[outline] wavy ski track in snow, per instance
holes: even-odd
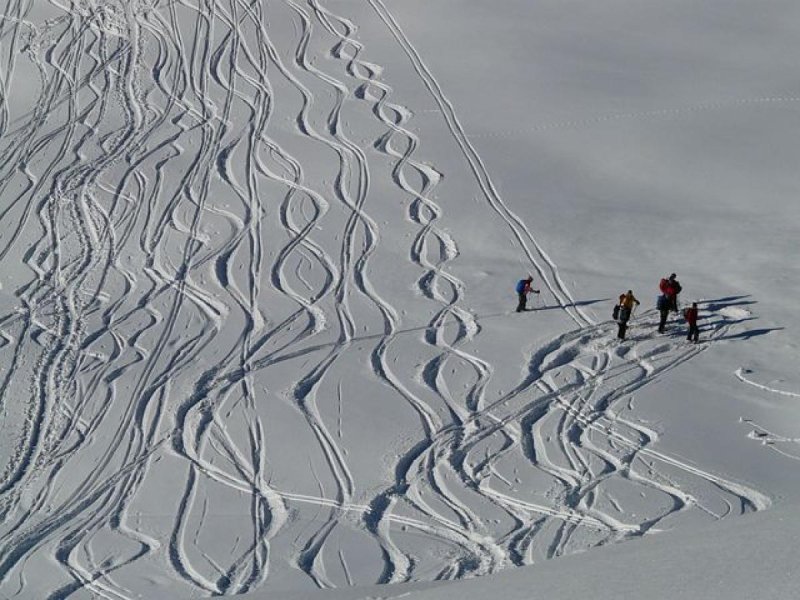
[[[768,506],[763,494],[658,449],[659,431],[628,414],[637,391],[717,343],[735,323],[716,314],[707,342],[695,347],[637,332],[623,346],[611,341],[613,323],[593,324],[572,299],[555,266],[524,223],[504,203],[436,79],[381,0],[368,0],[434,97],[497,225],[510,232],[557,302],[578,327],[532,351],[522,380],[498,398],[486,396],[494,366],[470,351],[483,326],[467,305],[464,283],[448,271],[460,248],[446,228],[447,214],[435,200],[443,175],[424,159],[424,139],[408,127],[414,113],[398,101],[357,36],[357,25],[316,0],[146,3],[80,2],[44,24],[29,21],[31,2],[8,2],[0,26],[0,195],[0,262],[4,289],[14,304],[0,313],[0,427],[0,589],[5,596],[28,594],[27,569],[55,571],[48,597],[59,600],[86,592],[105,598],[134,598],[130,574],[142,569],[172,577],[180,594],[232,595],[268,586],[275,569],[320,586],[466,577],[655,531],[696,512],[711,520]],[[354,365],[413,414],[419,429],[377,483],[360,481],[349,441],[334,422],[329,399],[343,396]],[[409,347],[401,303],[371,279],[382,245],[374,178],[384,176],[407,201],[405,219],[415,227],[407,258],[428,317],[416,347],[425,358],[414,373],[396,364]],[[375,572],[357,576],[348,566],[344,536],[355,536],[375,554]],[[38,73],[36,102],[21,109],[9,102],[22,65]],[[305,446],[309,475],[291,486],[280,469],[293,468],[291,443]],[[354,113],[380,131],[368,151],[357,142],[346,118]],[[295,439],[283,446],[274,422],[276,414],[293,421]],[[631,507],[631,490],[657,500]],[[644,329],[654,330],[654,313],[639,318]]]

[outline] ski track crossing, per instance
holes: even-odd
[[[453,105],[400,24],[381,0],[366,0],[430,94],[483,203],[485,225],[512,239],[547,296],[573,327],[527,353],[519,381],[501,394],[488,394],[496,367],[474,349],[486,325],[469,305],[466,285],[450,268],[463,252],[447,221],[445,173],[426,159],[424,132],[413,132],[413,110],[403,105],[359,38],[357,24],[322,0],[74,2],[68,12],[54,5],[44,17],[31,0],[7,0],[0,21],[0,380],[0,597],[25,598],[44,588],[49,598],[138,598],[137,573],[169,581],[181,595],[230,595],[278,586],[330,588],[361,584],[464,578],[531,563],[705,519],[713,520],[766,508],[771,501],[757,490],[659,449],[659,429],[635,417],[635,395],[663,375],[713,348],[738,322],[729,315],[710,313],[700,345],[655,335],[655,310],[638,314],[626,343],[616,341],[613,321],[595,322],[579,307],[535,235],[503,201]],[[415,430],[393,445],[394,430],[348,441],[349,394],[361,384],[379,406],[401,406]],[[387,288],[380,272],[391,212],[410,233],[402,273],[414,273],[407,299]],[[24,73],[36,73],[29,102],[12,101]],[[404,201],[391,208],[376,190],[388,188]],[[365,144],[352,122],[373,135]],[[376,476],[364,464],[384,466]],[[380,464],[357,455],[380,455]],[[409,322],[410,311],[427,322]]]

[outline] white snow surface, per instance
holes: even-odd
[[[0,599],[196,598],[220,595],[284,599],[671,598],[798,598],[796,547],[800,526],[800,376],[798,365],[800,87],[797,76],[800,5],[786,0],[743,1],[432,0],[8,0],[0,15]],[[699,302],[701,343],[687,343],[685,322],[673,313],[664,334],[656,333],[658,280],[675,271],[684,288],[681,303]],[[609,314],[617,296],[630,288],[641,301],[624,342]],[[538,290],[527,313],[515,314],[515,282],[530,273]]]

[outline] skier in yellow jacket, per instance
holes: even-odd
[[[625,339],[625,334],[627,327],[627,323],[632,313],[634,306],[638,306],[640,303],[633,293],[631,289],[625,294],[620,296],[620,307],[618,325],[618,339]]]

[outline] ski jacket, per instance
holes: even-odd
[[[677,296],[681,291],[682,287],[679,282],[675,279],[670,279],[662,278],[659,284],[659,288],[662,293],[669,298],[673,298]]]
[[[640,303],[631,292],[627,294],[625,294],[621,301],[621,306],[629,311],[633,309],[634,304],[639,305]]]
[[[698,318],[698,309],[690,307],[684,311],[684,317],[686,321],[689,325],[696,325]]]

